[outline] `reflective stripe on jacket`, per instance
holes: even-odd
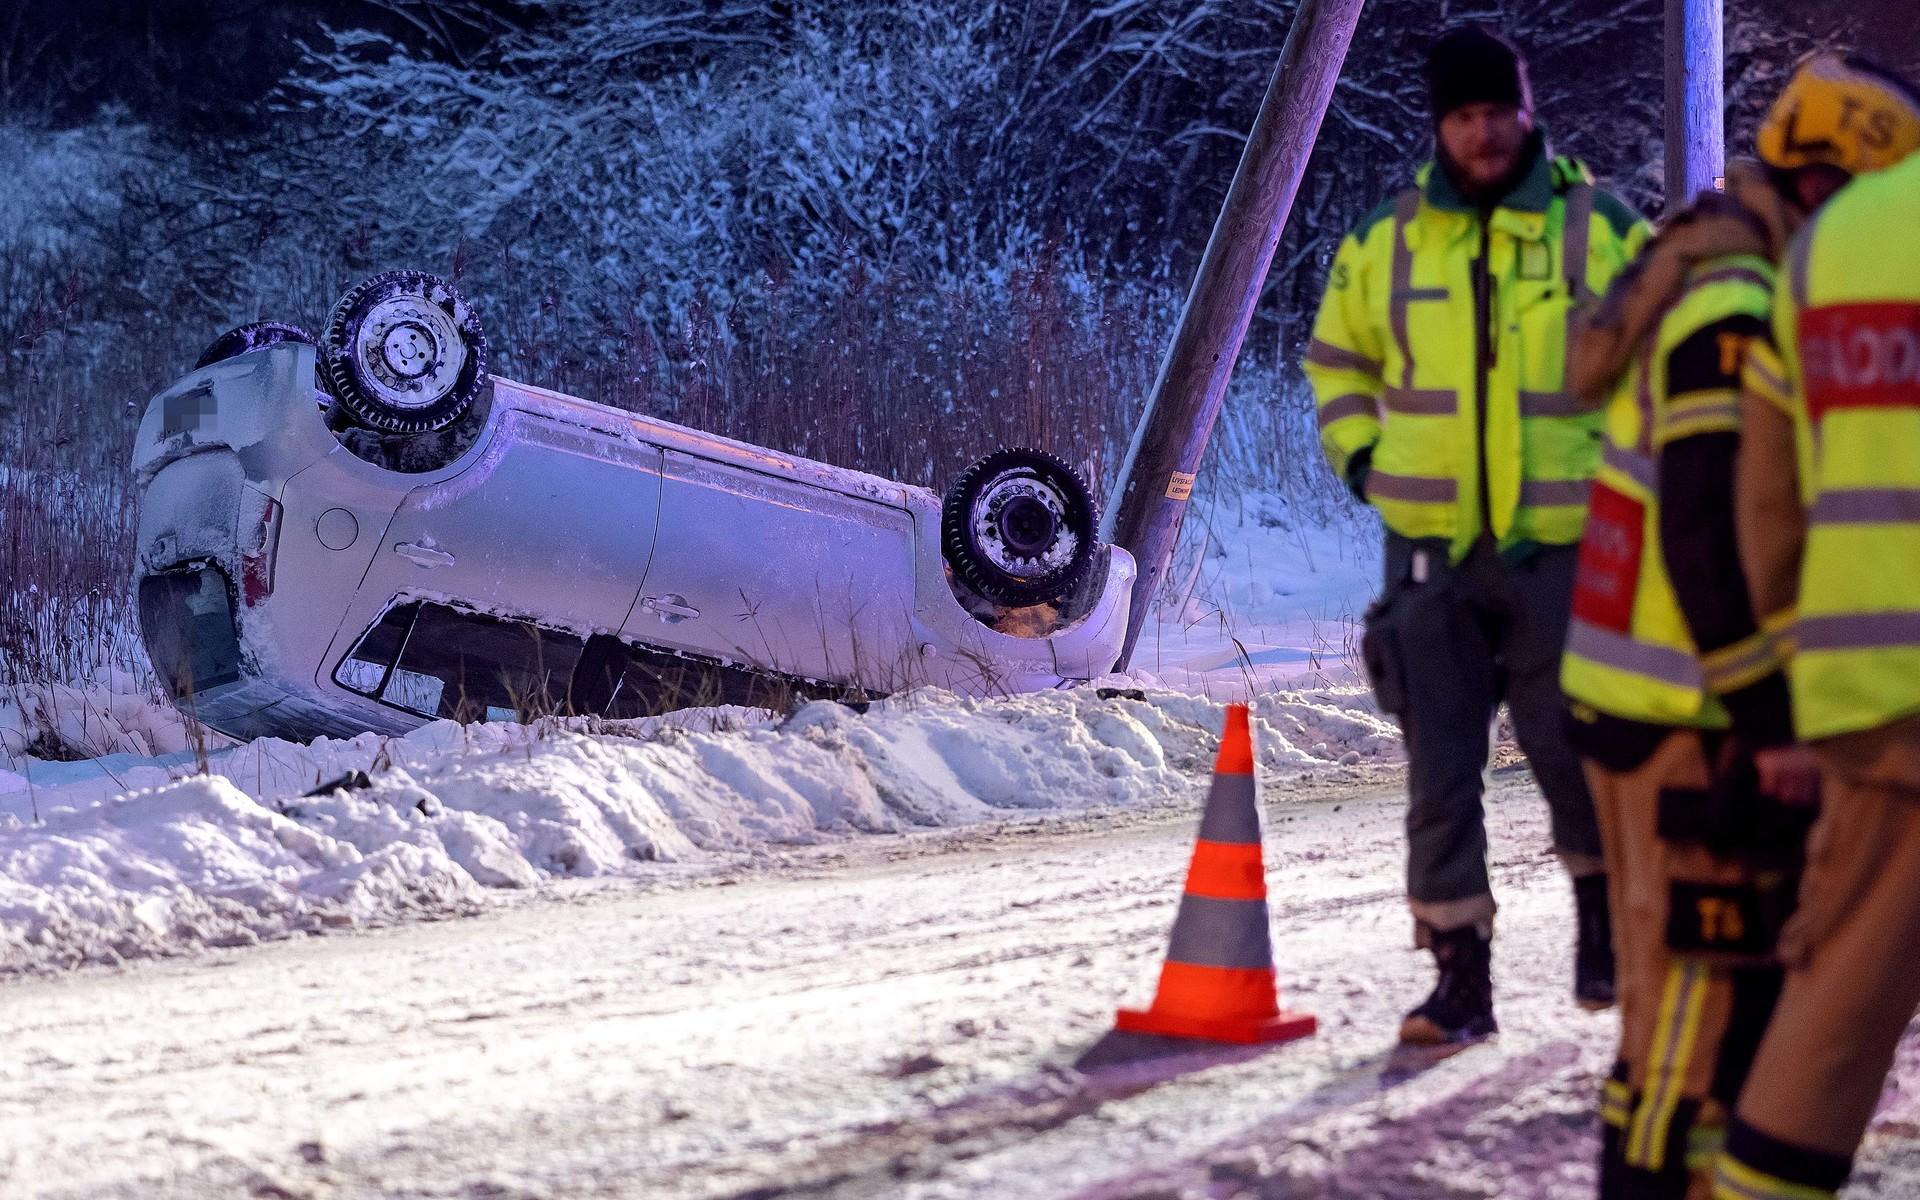
[[[1485,219],[1431,163],[1421,170],[1417,184],[1375,211],[1338,249],[1305,361],[1315,393],[1323,450],[1341,476],[1355,453],[1372,448],[1366,493],[1392,531],[1411,538],[1446,537],[1460,560],[1482,531],[1482,456],[1488,490],[1484,510],[1501,545],[1578,541],[1589,483],[1599,459],[1598,414],[1584,411],[1564,390],[1568,316],[1575,301],[1603,291],[1646,240],[1649,228],[1624,203],[1596,189],[1583,165],[1541,152],[1528,176]],[[1476,278],[1484,270],[1491,286],[1491,337],[1479,345],[1488,324],[1476,310]]]
[[[1920,209],[1920,156],[1885,172],[1862,177],[1828,204],[1796,241],[1788,257],[1788,294],[1776,305],[1774,331],[1785,378],[1778,380],[1795,420],[1808,525],[1789,669],[1796,725],[1803,737],[1817,739],[1886,726],[1920,711],[1920,236],[1914,221]]]
[[[1662,517],[1658,457],[1666,447],[1688,438],[1738,432],[1739,378],[1746,351],[1743,338],[1717,345],[1713,333],[1744,317],[1746,329],[1756,332],[1769,313],[1775,270],[1763,257],[1739,254],[1697,266],[1614,392],[1605,414],[1606,446],[1594,483],[1561,681],[1569,698],[1615,717],[1654,724],[1725,729],[1730,719],[1718,696],[1750,685],[1779,667],[1770,642],[1760,635],[1702,655],[1671,581],[1660,531]],[[1690,360],[1704,351],[1724,360],[1694,366]],[[1734,577],[1727,584],[1738,592],[1745,581]]]

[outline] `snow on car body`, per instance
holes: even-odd
[[[400,732],[436,718],[508,719],[559,711],[629,717],[691,703],[776,703],[790,695],[872,695],[924,683],[979,695],[1064,686],[1110,670],[1124,630],[1134,562],[1123,550],[1089,544],[1090,567],[1044,609],[1035,637],[998,632],[942,553],[942,501],[928,490],[780,453],[501,378],[481,376],[463,421],[423,439],[382,438],[343,421],[324,384],[331,348],[286,339],[207,363],[152,398],[141,420],[134,457],[142,495],[135,574],[142,629],[153,662],[177,703],[217,730],[241,737]]]

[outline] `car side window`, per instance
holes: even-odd
[[[629,647],[625,665],[605,713],[615,719],[633,719],[689,707],[761,703],[770,706],[777,688],[775,681],[758,679],[747,671],[640,647]]]
[[[397,658],[420,607],[417,602],[389,608],[363,636],[334,672],[334,681],[348,690],[371,697],[379,697],[388,672]]]
[[[636,719],[688,707],[731,705],[784,711],[801,701],[824,698],[868,698],[866,693],[849,686],[804,679],[761,668],[677,653],[639,644],[620,644],[616,672],[608,672],[614,688],[606,703],[594,707],[612,719]]]
[[[579,637],[530,623],[461,611],[436,604],[416,603],[392,608],[360,641],[334,674],[341,686],[424,716],[463,720],[525,720],[566,711],[568,686],[585,644]]]

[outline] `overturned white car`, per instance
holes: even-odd
[[[148,403],[135,446],[142,495],[135,583],[143,635],[155,668],[177,702],[211,727],[238,737],[400,732],[432,719],[524,719],[553,713],[632,717],[699,703],[782,706],[799,697],[867,698],[924,682],[979,695],[1071,685],[1111,669],[1124,634],[1134,563],[1123,550],[1095,543],[1093,502],[1074,471],[1043,453],[1003,450],[970,467],[942,501],[927,490],[759,448],[486,374],[486,344],[470,304],[445,280],[397,271],[359,285],[340,301],[320,338],[274,322],[241,327],[216,340],[194,370]]]

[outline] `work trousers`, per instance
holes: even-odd
[[[1716,1200],[1804,1200],[1837,1194],[1875,1109],[1900,1039],[1920,1005],[1920,805],[1920,792],[1848,780],[1829,772],[1824,782],[1822,812],[1810,835],[1798,911],[1781,935],[1781,953],[1787,969],[1779,1004],[1742,1091],[1713,1192]]]
[[[1667,840],[1658,828],[1662,792],[1704,792],[1712,783],[1711,749],[1701,732],[1676,728],[1639,767],[1618,772],[1589,761],[1586,768],[1605,849],[1621,1030],[1617,1063],[1603,1091],[1602,1200],[1665,1200],[1707,1196],[1725,1125],[1779,992],[1780,971],[1766,960],[1744,962],[1675,953],[1668,944],[1674,884],[1743,885],[1755,877],[1750,863],[1713,852],[1701,844]]]
[[[1450,565],[1445,541],[1408,539],[1388,533],[1383,598],[1369,613],[1369,638],[1384,648],[1383,660],[1394,677],[1384,688],[1383,704],[1400,719],[1409,761],[1408,892],[1413,914],[1422,925],[1438,932],[1491,923],[1495,908],[1488,871],[1483,792],[1493,715],[1504,700],[1511,715],[1517,736],[1549,807],[1553,846],[1576,876],[1602,870],[1600,835],[1578,755],[1568,741],[1558,673],[1568,625],[1577,547],[1541,547],[1516,564],[1506,560],[1486,538],[1458,565]]]

